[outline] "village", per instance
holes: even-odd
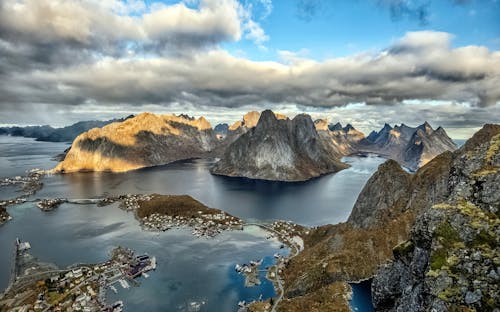
[[[120,208],[126,211],[133,212],[145,230],[154,231],[167,231],[174,228],[189,227],[192,229],[192,234],[197,237],[213,237],[227,230],[243,230],[243,221],[220,210],[207,207],[188,196],[184,195],[159,195],[155,194],[151,195],[129,195],[131,194],[112,198],[112,197],[104,199],[98,204],[102,206],[111,204],[115,202],[120,202]]]
[[[8,311],[24,312],[33,311],[79,311],[92,312],[96,311],[117,312],[123,310],[123,304],[120,300],[112,304],[106,304],[106,293],[109,288],[116,293],[118,284],[123,288],[128,288],[132,285],[139,285],[136,279],[141,276],[147,277],[148,272],[156,269],[156,258],[145,255],[136,256],[132,250],[122,247],[118,247],[113,250],[108,261],[96,264],[77,264],[64,269],[59,269],[56,265],[38,262],[29,252],[31,246],[29,242],[23,242],[17,238],[15,245],[14,260],[10,285],[0,297],[0,306],[6,307]]]
[[[55,209],[61,205],[62,204],[68,202],[68,200],[64,198],[55,198],[51,199],[42,199],[37,202],[37,207],[43,211],[51,211]]]
[[[274,263],[262,269],[260,268],[263,262],[263,258],[257,261],[251,261],[247,264],[235,264],[235,271],[245,276],[245,287],[251,287],[260,285],[260,281],[259,272],[266,272],[266,278],[273,283],[277,297],[264,300],[258,300],[250,302],[241,301],[238,305],[238,312],[259,311],[275,311],[275,307],[283,299],[283,282],[280,275],[291,259],[304,249],[304,242],[302,237],[309,234],[309,229],[289,221],[275,221],[269,224],[259,223],[247,223],[248,226],[257,226],[265,230],[269,233],[266,239],[277,239],[281,244],[280,249],[289,248],[282,253],[276,253],[273,255],[274,259]]]
[[[12,219],[10,215],[8,214],[7,209],[8,206],[20,204],[26,202],[29,196],[33,195],[43,187],[42,179],[46,174],[45,170],[37,169],[38,168],[27,171],[27,175],[23,176],[19,176],[11,177],[0,179],[0,187],[16,186],[20,187],[18,191],[22,194],[9,199],[0,200],[0,225]]]

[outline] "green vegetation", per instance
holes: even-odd
[[[486,160],[488,163],[492,161],[493,157],[500,152],[500,134],[497,134],[491,139],[489,148],[488,149],[486,153]]]
[[[197,201],[190,196],[186,195],[158,195],[154,194],[150,200],[144,201],[139,201],[139,208],[137,211],[138,217],[143,218],[148,217],[152,214],[168,215],[189,216],[194,217],[198,216],[198,211],[201,211],[205,214],[216,214],[221,212],[219,210],[210,208]]]
[[[393,254],[395,258],[397,258],[408,254],[412,252],[414,252],[413,251],[415,247],[412,241],[408,240],[396,246],[393,250]]]
[[[462,241],[461,240],[458,231],[453,228],[450,223],[446,222],[442,222],[436,229],[434,233],[435,237],[437,237],[439,241],[445,248],[448,247],[452,247],[454,243]]]
[[[432,270],[438,270],[445,266],[447,262],[446,261],[448,253],[447,252],[445,248],[441,248],[432,252],[430,266]]]

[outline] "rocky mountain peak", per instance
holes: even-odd
[[[256,127],[256,130],[264,130],[273,127],[277,124],[278,120],[275,115],[271,110],[266,110],[261,113],[257,123],[255,127]]]
[[[329,126],[329,130],[332,131],[339,131],[343,129],[343,127],[340,122],[335,123],[337,124],[330,124]]]
[[[415,200],[408,202],[409,209],[418,212],[408,240],[394,247],[393,251],[394,259],[381,268],[375,276],[372,287],[375,310],[386,311],[417,311],[432,310],[437,312],[452,311],[495,311],[498,306],[499,276],[496,261],[498,253],[498,235],[499,231],[498,212],[500,205],[500,152],[500,125],[484,125],[459,151],[442,153],[416,172],[410,193],[420,192],[425,195],[431,190],[440,191],[442,196],[429,197],[426,209],[418,209]],[[436,185],[428,182],[429,176],[440,177],[441,182]],[[445,169],[436,174],[435,169],[440,167]]]
[[[351,130],[355,130],[355,128],[349,123],[342,129],[346,132],[349,132]]]
[[[71,148],[61,163],[55,168],[56,172],[93,171],[126,171],[140,168],[168,163],[174,161],[203,155],[213,149],[216,143],[215,135],[209,122],[203,117],[196,119],[184,116],[168,115],[158,115],[146,112],[120,122],[115,122],[100,128],[94,128],[79,135],[73,142]]]
[[[314,121],[315,126],[317,131],[325,131],[329,130],[329,126],[327,120],[325,119],[318,119]]]
[[[262,112],[255,128],[243,134],[230,145],[226,149],[219,162],[212,168],[211,172],[219,175],[249,177],[255,179],[290,181],[302,181],[329,172],[333,172],[345,168],[332,151],[328,149],[319,136],[314,123],[309,115],[301,114],[292,119],[279,119],[270,109]]]
[[[375,142],[375,141],[378,136],[378,132],[377,132],[373,130],[374,131],[371,131],[369,135],[365,138],[370,142]]]
[[[387,132],[393,129],[393,127],[392,127],[388,124],[386,122],[380,132]]]
[[[244,115],[242,120],[234,122],[229,128],[230,131],[235,131],[239,129],[240,128],[250,129],[255,127],[259,121],[260,117],[261,117],[261,113],[256,111],[252,111],[250,112],[249,112]],[[280,120],[288,119],[288,117],[282,114],[276,113],[274,113],[275,117]]]
[[[248,128],[252,128],[256,126],[261,116],[262,115],[258,112],[256,111],[252,111],[247,113],[243,116],[243,125],[247,127]]]
[[[426,134],[430,134],[434,131],[431,125],[430,125],[426,120],[423,124],[418,126],[417,129],[419,129],[423,130]]]

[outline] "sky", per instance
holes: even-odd
[[[435,127],[443,126],[453,138],[467,138],[485,123],[498,123],[500,119],[500,0],[163,0],[67,0],[0,0],[0,125],[25,125],[46,124],[62,126],[82,120],[115,118],[147,111],[158,113],[186,113],[196,116],[204,116],[213,124],[237,121],[246,111],[269,109],[292,116],[307,112],[314,118],[325,118],[332,122],[350,123],[366,133],[382,127],[384,123],[418,125],[427,120]]]

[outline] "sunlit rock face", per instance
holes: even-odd
[[[334,152],[320,137],[309,115],[300,114],[291,120],[287,118],[277,117],[270,109],[261,113],[257,125],[248,130],[226,148],[221,160],[212,168],[212,173],[220,175],[239,177],[246,177],[254,179],[289,181],[301,181],[346,168],[345,164],[341,163]]]
[[[330,148],[339,157],[344,156],[355,153],[358,149],[359,143],[365,137],[363,133],[355,129],[352,125],[348,124],[344,127],[339,123],[334,124],[336,125],[328,124],[326,120],[322,119],[315,120],[315,126],[317,131],[321,138]]]
[[[402,165],[412,170],[415,170],[423,166],[432,159],[438,155],[446,151],[453,151],[457,148],[455,144],[447,134],[445,130],[440,127],[435,130],[427,122],[415,128],[403,124],[394,126],[394,128],[387,124],[378,132],[372,132],[367,138],[360,141],[359,150],[362,151],[377,153],[397,161]]]
[[[95,128],[83,133],[76,138],[65,158],[53,171],[58,172],[93,171],[106,171],[121,172],[151,166],[164,164],[179,160],[204,156],[216,146],[216,138],[209,122],[203,117],[196,119],[183,115],[179,116],[171,115],[157,115],[149,113],[144,113],[125,121],[113,123],[101,128]]]

